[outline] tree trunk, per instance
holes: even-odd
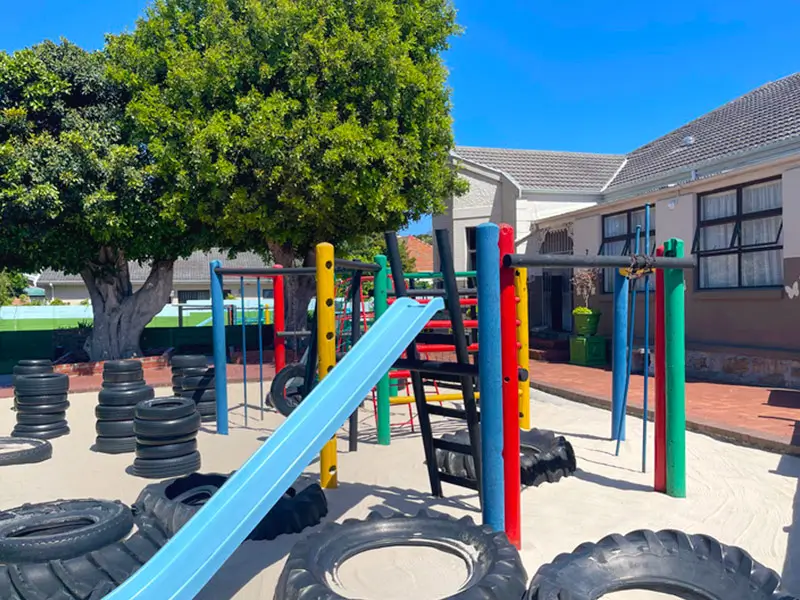
[[[143,286],[133,294],[127,260],[123,253],[105,247],[100,254],[98,263],[86,267],[80,274],[89,291],[94,317],[91,336],[87,342],[87,351],[91,361],[141,357],[140,338],[145,327],[163,308],[169,299],[172,287],[174,260],[155,261]]]
[[[286,316],[286,329],[290,331],[306,330],[308,326],[308,305],[310,301],[316,294],[316,281],[314,275],[293,275],[284,277],[284,281]],[[269,248],[275,263],[287,267],[295,266],[296,258],[294,250],[289,246],[282,246],[270,243]],[[303,259],[302,266],[315,266],[314,253],[310,250]]]

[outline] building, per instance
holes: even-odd
[[[241,253],[229,261],[226,254],[221,252],[194,252],[189,258],[177,260],[174,267],[172,303],[185,303],[189,301],[210,300],[210,278],[209,263],[213,260],[219,260],[226,267],[258,268],[267,266],[263,259],[253,253]],[[67,303],[75,304],[88,299],[89,295],[85,285],[80,275],[71,275],[51,270],[44,270],[37,279],[36,285],[45,290],[48,301],[58,298]],[[149,273],[149,266],[131,262],[129,266],[131,281],[134,291],[143,285]],[[241,287],[239,279],[229,277],[224,280],[226,294],[241,296]],[[256,279],[244,279],[245,297],[256,297],[257,289]],[[261,283],[263,297],[272,298],[272,279],[264,278]]]
[[[687,273],[686,319],[687,371],[692,375],[731,381],[800,388],[800,118],[800,73],[765,85],[623,156],[467,148],[457,148],[454,154],[461,174],[471,182],[470,194],[456,200],[433,225],[453,227],[455,260],[468,265],[474,248],[472,227],[486,220],[511,222],[518,233],[518,251],[527,253],[628,254],[633,250],[637,226],[644,228],[644,206],[651,206],[653,246],[673,237],[684,240],[686,253],[697,257],[698,269]],[[573,301],[569,270],[541,269],[530,271],[531,322],[533,327],[570,332]],[[604,312],[599,333],[609,335],[612,323],[611,277],[606,276],[590,305]],[[635,335],[643,343],[643,294],[639,294]]]
[[[406,236],[398,238],[405,243],[408,255],[414,259],[414,267],[416,272],[429,272],[433,271],[433,246],[426,242],[415,236]]]

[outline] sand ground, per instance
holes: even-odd
[[[640,472],[642,421],[628,419],[628,437],[618,458],[614,456],[614,445],[606,439],[610,429],[610,413],[535,391],[531,392],[535,424],[567,436],[577,450],[579,470],[573,478],[523,491],[523,560],[530,577],[540,565],[586,541],[595,541],[610,533],[622,533],[641,528],[672,528],[712,535],[724,543],[742,546],[761,562],[783,574],[785,592],[800,594],[800,460],[726,444],[698,434],[688,433],[688,499],[677,500],[652,492],[652,450],[646,475]],[[346,431],[340,432],[339,489],[327,491],[330,512],[326,520],[364,517],[372,510],[412,513],[423,507],[457,516],[470,515],[480,520],[475,492],[445,485],[446,499],[431,499],[420,439],[406,426],[396,429],[391,447],[376,446],[371,404],[360,413],[361,443],[357,453],[347,453]],[[133,502],[141,488],[149,482],[126,473],[133,455],[110,456],[93,452],[96,393],[73,394],[68,415],[72,435],[53,441],[54,458],[41,464],[4,467],[0,471],[0,509],[59,498],[97,497]],[[349,597],[424,600],[443,596],[442,582],[458,581],[458,565],[450,566],[399,551],[391,556],[384,551],[354,568],[342,569],[342,577],[355,586]],[[268,542],[245,542],[197,598],[204,600],[271,600],[286,554],[302,533]],[[216,436],[210,430],[199,433],[204,473],[237,469],[283,419],[269,411],[262,422],[257,408],[250,406],[248,426],[244,426],[242,405],[232,410],[230,436]],[[0,409],[0,433],[10,432],[15,420],[8,403]],[[613,599],[638,600],[668,597],[642,592],[626,592],[613,595]],[[230,385],[231,405],[242,401],[242,384]],[[436,423],[438,433],[457,428],[457,423]],[[248,385],[250,403],[259,396],[258,385]],[[316,479],[318,464],[309,465],[305,478]],[[406,413],[403,407],[395,407],[398,422]],[[410,585],[422,586],[409,594]],[[393,577],[395,585],[385,583]]]

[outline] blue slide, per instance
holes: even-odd
[[[429,320],[445,306],[439,297],[424,305],[408,298],[398,298],[279,428],[245,463],[189,522],[142,568],[106,598],[110,600],[192,600],[299,476],[354,411]]]

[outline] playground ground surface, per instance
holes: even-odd
[[[585,541],[642,528],[672,528],[712,535],[724,543],[742,546],[761,562],[783,574],[785,591],[800,595],[800,573],[787,567],[800,561],[800,490],[800,459],[728,444],[700,434],[687,434],[688,498],[680,500],[652,492],[652,452],[647,474],[641,474],[641,419],[628,419],[628,439],[617,458],[607,437],[611,423],[609,412],[533,390],[532,409],[536,425],[566,435],[577,451],[579,471],[571,478],[523,491],[523,560],[530,576],[545,562]],[[479,521],[476,493],[445,485],[446,499],[431,499],[420,439],[407,426],[395,429],[392,446],[376,446],[371,402],[360,414],[361,443],[357,453],[347,453],[346,430],[340,430],[339,489],[327,491],[330,512],[325,521],[364,517],[372,510],[414,513],[422,507],[457,516],[469,515]],[[95,393],[75,393],[68,416],[73,433],[53,442],[54,458],[38,465],[3,467],[0,508],[59,498],[118,498],[130,504],[149,481],[125,474],[133,456],[93,454]],[[441,597],[447,592],[442,586],[460,575],[426,554],[426,562],[386,550],[362,556],[354,578],[359,597],[389,600]],[[304,533],[271,541],[244,543],[197,598],[201,600],[271,600],[287,552]],[[249,427],[242,425],[242,386],[230,384],[231,435],[218,437],[209,430],[199,434],[204,473],[237,469],[283,420],[269,411],[261,422],[258,410],[251,405]],[[665,597],[643,592],[623,592],[603,597],[615,600],[648,600]],[[5,403],[0,412],[0,431],[10,431],[15,418]],[[318,476],[318,464],[309,465],[305,478],[313,482]],[[435,423],[439,434],[453,429],[453,421]],[[248,385],[250,401],[258,397],[258,384]],[[397,421],[407,414],[404,407],[395,407]]]

